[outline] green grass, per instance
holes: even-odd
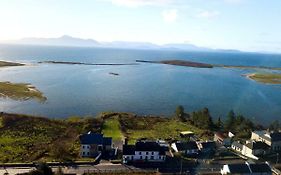
[[[0,119],[2,122],[2,126],[0,129],[0,162],[22,162],[45,161],[77,160],[79,160],[79,149],[80,147],[78,137],[81,134],[91,130],[95,132],[100,132],[102,122],[100,119],[88,118],[73,122],[69,122],[66,120],[53,120],[45,118],[26,116],[27,115],[5,114],[0,114]]]
[[[16,83],[4,82],[0,82],[0,97],[5,98],[10,98],[14,100],[21,100],[36,99],[40,101],[46,101],[47,98],[39,91],[34,87],[29,84],[23,83]]]
[[[166,121],[155,123],[155,125],[150,128],[139,130],[135,130],[131,129],[127,130],[128,138],[129,136],[129,141],[130,143],[134,143],[137,139],[143,138],[154,139],[180,139],[180,132],[185,131],[192,131],[197,135],[202,135],[203,131],[189,124],[174,120],[170,120]]]
[[[104,135],[104,136],[108,137],[112,137],[113,141],[119,141],[123,140],[123,136],[122,132],[120,128],[120,124],[118,118],[118,116],[113,116],[115,117],[108,118],[108,119],[104,121],[104,123],[102,127],[102,132]]]
[[[183,122],[173,119],[169,118],[155,117],[145,117],[128,115],[122,114],[124,115],[119,115],[119,119],[121,128],[125,136],[129,139],[129,143],[133,143],[138,139],[144,138],[156,140],[154,139],[166,139],[164,140],[173,139],[180,139],[180,132],[185,131],[193,131],[196,135],[205,140],[209,138],[208,134],[205,133],[208,131],[200,129],[192,125],[187,122]]]
[[[270,84],[281,84],[281,74],[265,73],[256,73],[251,75],[248,77],[258,82]]]

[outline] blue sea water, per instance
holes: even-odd
[[[75,65],[41,64],[35,64],[39,61],[53,60],[58,61],[72,61],[92,63],[135,63],[135,59],[150,60],[179,59],[215,64],[236,65],[281,67],[281,55],[237,52],[198,52],[151,50],[135,50],[113,49],[85,48],[61,47],[33,46],[0,45],[0,60],[16,61],[34,64],[22,67],[0,68],[0,81],[23,82],[31,83],[44,93],[48,99],[44,104],[35,100],[23,101],[16,101],[8,99],[0,99],[0,111],[38,115],[54,118],[62,118],[75,115],[84,116],[97,114],[103,111],[113,111],[132,112],[142,115],[148,115],[153,114],[167,116],[172,115],[177,105],[183,105],[186,111],[191,112],[205,107],[209,108],[213,117],[224,117],[232,109],[236,112],[244,115],[259,123],[269,123],[273,120],[281,118],[281,86],[261,84],[241,76],[242,74],[258,72],[256,70],[216,68],[208,69],[144,63],[139,65],[113,66]],[[116,72],[119,76],[110,75],[109,72]]]

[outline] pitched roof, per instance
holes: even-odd
[[[157,151],[160,153],[158,154],[164,155],[165,153],[165,152],[164,148],[159,145],[159,143],[152,141],[140,141],[135,143],[137,144],[135,145],[136,149],[134,150],[139,151]]]
[[[264,163],[260,164],[249,164],[250,170],[251,168],[252,173],[270,173],[272,172],[271,169],[268,164]]]
[[[276,133],[272,133],[270,134],[271,140],[272,141],[276,141],[274,142],[279,141],[281,141],[281,132],[274,132]]]
[[[198,149],[197,143],[194,141],[190,141],[188,142],[178,142],[177,141],[176,146],[178,150],[179,151],[190,150],[194,149]]]
[[[258,149],[268,149],[269,147],[266,143],[258,141],[251,141],[251,142],[246,144],[245,146],[246,146],[251,149],[253,150]]]
[[[229,164],[228,167],[230,171],[230,173],[235,174],[249,173],[250,174],[251,172],[247,164]]]
[[[88,132],[90,133],[84,134],[79,137],[81,145],[82,144],[103,144],[103,135],[101,134],[94,133]]]
[[[216,132],[215,135],[220,138],[223,139],[227,138],[227,135],[224,133],[220,132]]]
[[[123,155],[135,155],[135,151],[136,149],[135,145],[123,145]]]
[[[234,146],[241,149],[243,148],[243,145],[237,141],[235,141],[231,144]]]
[[[211,141],[207,142],[202,142],[201,144],[203,149],[212,149],[216,147],[216,143],[212,141],[210,142]]]

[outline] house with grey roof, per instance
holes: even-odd
[[[222,169],[221,170],[221,174],[224,175],[230,175],[228,174],[237,175],[272,175],[272,171],[270,166],[266,163],[250,164],[247,162],[243,164],[229,164],[223,165]]]
[[[101,153],[108,152],[112,150],[112,138],[110,137],[104,137],[103,134],[88,132],[88,133],[80,135],[79,138],[81,146],[80,147],[80,156],[83,157],[95,157],[101,154]]]
[[[243,144],[242,144],[238,141],[234,141],[231,146],[231,148],[235,151],[242,153],[243,148]]]
[[[194,141],[179,141],[171,144],[171,148],[176,152],[179,152],[184,154],[188,156],[194,155],[198,155],[199,153],[199,148],[196,142]]]
[[[251,135],[251,139],[257,141],[261,141],[265,143],[271,147],[271,150],[276,151],[281,151],[281,132],[271,132],[263,130],[261,131],[253,131]]]
[[[138,162],[138,163],[145,162],[156,162],[160,163],[165,162],[166,158],[165,146],[161,146],[161,144],[160,143],[156,141],[140,140],[133,145],[128,145],[126,141],[125,140],[125,144],[123,146],[123,163],[127,163]]]

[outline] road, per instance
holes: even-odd
[[[148,171],[138,168],[136,168],[134,167],[121,164],[103,163],[101,163],[97,165],[87,165],[67,166],[61,166],[61,170],[62,169],[64,173],[81,175],[86,172],[132,172],[141,172]],[[9,175],[15,175],[21,173],[25,173],[35,169],[34,167],[6,167],[5,170],[2,166],[0,169],[0,175],[2,175],[5,173],[9,173]],[[54,172],[58,171],[59,167],[57,166],[51,166],[51,167],[53,171]]]

